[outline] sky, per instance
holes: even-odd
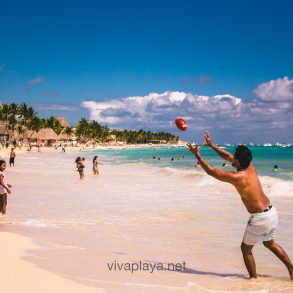
[[[293,1],[228,1],[154,0],[143,1],[92,1],[88,0],[64,1],[48,0],[38,1],[0,0],[0,103],[26,103],[34,107],[40,116],[46,117],[52,115],[66,117],[72,125],[82,117],[95,120],[116,129],[140,129],[159,131],[168,131],[187,140],[202,142],[203,131],[207,128],[218,143],[238,143],[293,142],[293,121],[292,117],[293,93]],[[189,130],[181,133],[175,128],[174,119],[179,116],[187,119]]]

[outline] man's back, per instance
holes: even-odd
[[[244,204],[248,211],[248,212],[252,213],[264,210],[268,206],[270,202],[268,198],[263,191],[256,171],[253,165],[254,164],[250,164],[248,168],[244,170],[239,171],[235,173],[235,179],[232,183],[235,187],[239,193]]]

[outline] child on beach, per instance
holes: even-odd
[[[85,162],[84,164],[85,158],[81,158],[80,156],[78,157],[77,157],[75,161],[77,169],[78,173],[79,171],[80,179],[83,180],[84,178],[84,174]]]
[[[93,159],[93,171],[94,175],[99,175],[99,171],[98,166],[99,164],[103,164],[98,160],[98,156],[95,156]]]
[[[12,186],[11,185],[7,183],[7,178],[5,174],[4,175],[4,171],[6,168],[6,163],[4,160],[0,160],[0,212],[2,212],[3,216],[6,212],[7,200],[7,193],[10,194],[11,194],[11,190]]]
[[[14,148],[11,148],[10,157],[9,162],[10,168],[12,164],[14,167],[14,165],[16,154]]]

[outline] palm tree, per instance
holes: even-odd
[[[0,104],[0,120],[5,121],[6,122],[4,135],[8,135],[11,133],[10,138],[12,138],[15,130],[25,138],[26,130],[32,130],[31,134],[28,140],[30,140],[34,132],[37,132],[43,128],[52,128],[57,134],[64,133],[70,137],[73,133],[73,129],[70,127],[64,128],[59,121],[59,120],[52,116],[47,119],[40,119],[37,115],[33,108],[24,103],[20,104],[10,103],[12,104]],[[111,133],[115,135],[117,140],[129,143],[145,143],[151,140],[164,140],[167,142],[178,142],[179,137],[163,131],[156,133],[158,132],[145,131],[141,129],[137,131],[135,130],[128,130],[112,130]],[[110,129],[106,126],[100,124],[96,121],[88,122],[84,117],[78,121],[76,129],[76,135],[79,141],[84,142],[91,140],[104,142],[109,137]]]
[[[36,112],[35,111],[32,107],[28,107],[24,102],[23,104],[21,104],[19,108],[19,112],[21,116],[20,125],[21,125],[23,129],[30,129],[31,126],[35,117],[38,117]],[[24,131],[23,133],[23,137],[24,139],[26,135],[26,131]]]
[[[21,136],[21,140],[23,140],[25,135],[25,128],[20,124],[19,123],[16,127],[16,130],[19,135],[20,138]]]
[[[23,103],[19,105],[18,108],[18,113],[20,116],[21,120],[27,116],[28,114],[28,108],[27,104]]]
[[[76,127],[76,131],[75,132],[79,141],[83,142],[87,142],[89,140],[88,136],[89,130],[89,125],[88,121],[84,118],[81,118],[78,122]]]
[[[18,105],[14,103],[10,104],[9,103],[8,113],[9,111],[8,118],[8,128],[10,132],[10,137],[11,141],[13,139],[15,127],[18,121],[17,119],[18,109]]]
[[[70,138],[74,133],[73,127],[66,127],[65,129],[64,127],[63,133],[67,135],[69,140]]]
[[[1,104],[0,112],[0,116],[1,120],[7,122],[6,126],[5,124],[4,132],[4,136],[8,136],[9,135],[8,131],[9,133],[9,126],[8,122],[10,110],[9,109],[9,104]]]
[[[39,117],[35,116],[28,122],[27,127],[27,129],[31,131],[31,134],[29,138],[28,139],[29,143],[32,136],[35,132],[39,132],[43,127],[44,129],[45,123],[45,119],[40,119]]]
[[[59,120],[52,116],[50,116],[50,117],[46,119],[45,126],[45,127],[53,129],[56,134],[60,135],[60,134],[63,130],[64,128],[59,121]]]

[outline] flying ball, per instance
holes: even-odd
[[[177,119],[176,117],[175,123],[176,127],[180,130],[182,131],[186,131],[188,127],[188,126],[186,122],[183,118],[178,117]]]

